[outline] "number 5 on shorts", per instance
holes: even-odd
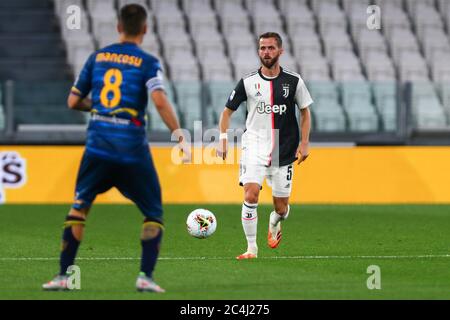
[[[292,179],[293,172],[292,171],[292,165],[289,165],[287,168],[287,181],[291,181]]]

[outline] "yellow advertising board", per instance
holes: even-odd
[[[317,147],[311,149],[311,154],[306,162],[294,168],[293,189],[291,199],[293,203],[450,203],[450,147],[351,147],[345,148]],[[72,203],[76,176],[84,148],[80,146],[1,146],[0,191],[2,202],[15,204],[24,203]],[[197,158],[196,164],[177,164],[172,161],[172,147],[152,147],[152,153],[162,188],[164,203],[241,203],[243,199],[243,190],[238,184],[239,163],[227,164],[208,164],[203,161],[198,161],[204,150],[197,148],[194,153]],[[126,203],[130,202],[114,189],[96,198],[98,203]],[[271,189],[264,184],[260,199],[261,203],[271,203]]]

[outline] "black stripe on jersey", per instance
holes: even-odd
[[[282,69],[278,77],[272,80],[273,90],[273,105],[278,105],[280,110],[282,106],[286,107],[284,113],[279,112],[274,114],[274,128],[278,130],[278,135],[275,139],[276,143],[272,155],[273,153],[272,163],[275,165],[282,166],[290,164],[296,160],[296,153],[300,140],[300,132],[298,120],[296,114],[296,107],[295,96],[300,77]]]

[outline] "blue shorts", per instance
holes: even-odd
[[[115,187],[126,197],[135,203],[146,218],[162,223],[162,209],[161,190],[157,174],[150,154],[138,162],[128,163],[120,163],[97,157],[85,152],[82,159],[77,177],[75,202],[72,207],[78,210],[90,207],[98,194],[104,193],[113,187]]]

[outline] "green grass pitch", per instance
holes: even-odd
[[[139,239],[142,217],[133,205],[95,205],[89,217],[84,240],[80,248],[77,263],[81,270],[81,290],[68,292],[42,292],[40,286],[57,272],[62,222],[70,206],[44,205],[2,205],[0,209],[0,299],[275,299],[450,299],[450,206],[428,206],[312,205],[292,206],[290,218],[282,225],[283,237],[280,247],[274,250],[266,245],[268,218],[271,207],[261,205],[258,209],[259,220],[258,231],[259,258],[251,261],[236,261],[235,256],[243,252],[246,245],[241,225],[239,205],[165,205],[166,229],[154,278],[168,293],[158,295],[135,292],[134,285],[139,267],[140,246]],[[185,230],[185,221],[189,212],[198,207],[204,207],[214,212],[218,220],[217,232],[209,239],[201,240],[190,237]],[[381,268],[381,289],[368,290],[367,285],[367,267],[375,264]]]

